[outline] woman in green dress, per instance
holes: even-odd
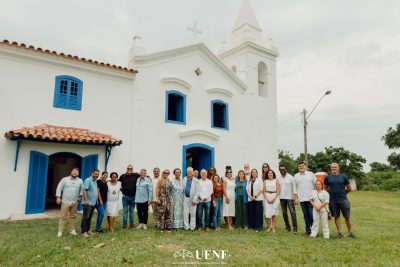
[[[245,173],[243,170],[240,170],[236,179],[235,196],[235,227],[238,228],[243,228],[247,229],[248,227],[248,214],[247,207],[248,199],[247,190],[247,185]]]

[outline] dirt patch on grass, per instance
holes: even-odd
[[[159,250],[166,251],[175,251],[186,247],[186,243],[172,244],[174,243],[166,243],[168,244],[163,244],[157,245],[157,247]]]

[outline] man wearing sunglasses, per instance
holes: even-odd
[[[287,210],[289,207],[289,210],[292,222],[293,229],[293,233],[297,234],[298,227],[296,214],[295,207],[296,202],[297,203],[298,199],[295,180],[293,176],[287,173],[286,165],[280,163],[279,167],[280,177],[278,178],[280,183],[280,202],[283,216],[285,223],[285,231],[290,232],[291,230],[291,226],[289,222],[288,213],[287,215]]]
[[[130,223],[129,225],[132,229],[134,226],[134,212],[135,204],[136,186],[137,180],[140,175],[132,170],[134,170],[132,165],[128,165],[126,173],[120,176],[119,180],[121,183],[121,190],[123,194],[122,200],[123,206],[123,229],[127,228],[128,212],[129,210],[129,219]]]

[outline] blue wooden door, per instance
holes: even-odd
[[[30,156],[30,160],[28,182],[26,203],[26,207],[25,214],[43,213],[45,210],[46,190],[48,169],[48,156],[42,153],[35,151],[31,151]]]
[[[98,165],[98,155],[96,154],[92,155],[90,155],[82,158],[82,163],[80,176],[83,181],[88,177],[90,177],[94,169],[97,169]]]
[[[197,148],[198,150],[198,162],[199,170],[204,169],[208,170],[208,168],[213,167],[215,167],[215,161],[214,148],[207,145],[195,143],[196,144],[184,145],[183,148],[182,168],[183,177],[186,176],[186,169],[187,165],[186,156],[188,149],[193,148]]]
[[[203,148],[201,149],[200,160],[200,169],[204,169],[208,170],[210,167],[214,167],[213,164],[212,157],[212,153],[211,149]]]
[[[80,176],[83,181],[87,178],[90,177],[93,171],[93,170],[98,168],[98,156],[97,154],[93,154],[82,158],[82,163]],[[82,210],[82,203],[84,203],[84,200],[82,196],[82,200],[81,203],[78,207],[79,210]]]

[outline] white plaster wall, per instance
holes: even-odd
[[[129,141],[131,137],[131,120],[132,111],[131,106],[133,82],[133,74],[118,77],[117,75],[108,75],[95,71],[83,69],[80,64],[71,64],[69,60],[52,60],[55,62],[46,62],[44,55],[41,60],[31,59],[30,54],[26,51],[27,56],[10,54],[8,50],[0,49],[0,135],[10,130],[28,126],[47,124],[85,128],[110,134],[123,140],[124,144],[113,149],[108,169],[119,173],[125,170],[126,165],[131,162]],[[0,219],[8,218],[12,214],[25,213],[25,207],[30,151],[34,150],[49,154],[60,152],[73,152],[83,156],[95,153],[99,154],[99,170],[104,169],[104,147],[80,145],[66,145],[29,142],[22,142],[17,171],[13,172],[16,143],[2,137],[0,141],[0,170],[2,174],[0,178],[1,187],[0,200]],[[83,80],[83,92],[82,111],[77,111],[54,108],[53,103],[55,80],[56,75],[70,75]]]
[[[182,146],[193,143],[203,143],[215,148],[215,161],[217,170],[223,175],[226,165],[231,165],[236,173],[246,161],[259,170],[262,162],[269,162],[272,168],[277,168],[276,103],[276,91],[272,91],[268,98],[250,94],[251,89],[245,92],[204,54],[196,53],[185,56],[178,55],[172,60],[166,60],[157,64],[137,66],[139,71],[133,84],[133,77],[124,77],[83,69],[78,65],[62,64],[56,60],[52,63],[20,56],[12,56],[0,49],[0,133],[25,126],[39,125],[44,123],[57,125],[87,128],[110,134],[122,139],[124,143],[119,147],[113,149],[108,169],[122,174],[127,164],[133,164],[136,170],[145,167],[150,171],[155,166],[172,169],[176,167],[182,167]],[[84,156],[95,153],[99,154],[99,170],[104,169],[104,148],[91,146],[52,144],[29,142],[22,142],[17,172],[13,171],[16,143],[0,137],[0,167],[2,188],[0,196],[0,219],[8,218],[12,214],[20,214],[25,212],[25,208],[30,151],[35,150],[49,155],[58,152],[71,152]],[[83,94],[82,111],[76,111],[53,108],[53,102],[55,79],[56,75],[71,75],[83,80]],[[186,125],[165,123],[165,90],[177,90],[187,95]],[[211,106],[210,101],[218,98],[229,104],[229,131],[211,128]],[[180,137],[179,133],[191,129],[200,129],[211,132],[219,136],[218,141],[203,135]],[[191,84],[191,88],[187,89],[178,84],[161,82],[161,78],[167,76],[179,77]],[[207,93],[207,88],[224,88],[233,93],[232,97],[219,93]],[[194,72],[198,66],[204,74],[196,76]]]
[[[193,143],[201,143],[209,145],[215,148],[215,160],[217,171],[223,175],[226,165],[231,165],[235,172],[242,168],[245,162],[249,162],[251,166],[260,169],[262,162],[268,162],[271,166],[276,168],[278,163],[277,152],[276,121],[276,100],[271,93],[271,98],[266,98],[250,95],[241,91],[238,85],[226,76],[206,57],[200,54],[193,54],[174,58],[176,59],[155,63],[137,63],[138,75],[135,81],[134,97],[135,117],[133,152],[135,162],[142,166],[168,168],[182,167],[182,146]],[[186,125],[174,124],[165,122],[165,94],[166,90],[177,90],[187,95]],[[211,128],[211,106],[210,101],[214,99],[221,99],[229,104],[229,131]],[[194,128],[207,130],[220,136],[219,141],[200,135],[180,137],[179,132]],[[161,77],[172,76],[181,78],[190,84],[191,88],[187,89],[178,84],[162,83]],[[225,88],[233,93],[232,98],[218,93],[208,94],[205,89],[213,87]],[[194,71],[198,67],[204,72],[199,77],[195,75]]]

